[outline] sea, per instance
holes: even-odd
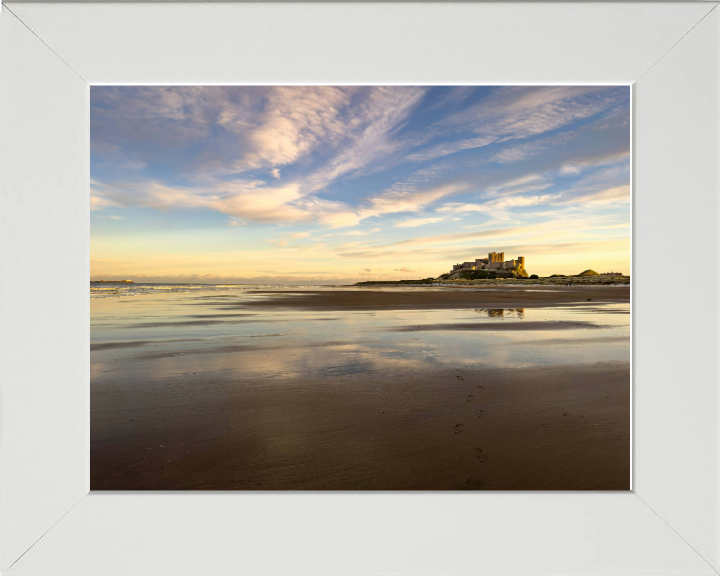
[[[260,284],[208,284],[186,283],[138,283],[90,282],[90,295],[91,299],[156,294],[198,292],[212,292],[234,290],[263,289],[271,289],[276,288],[281,289],[304,288],[310,287],[313,285],[282,285]],[[324,286],[312,286],[317,289]]]

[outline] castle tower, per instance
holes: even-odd
[[[504,252],[501,252],[499,256],[499,260],[500,262],[504,262],[505,261],[504,258]]]
[[[520,256],[517,259],[519,263],[519,267],[522,268],[524,268],[525,261],[525,257]]]

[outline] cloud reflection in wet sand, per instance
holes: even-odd
[[[93,302],[94,308],[103,309],[92,317],[103,319],[93,326],[93,363],[115,365],[119,363],[146,364],[171,357],[177,366],[200,362],[203,370],[241,370],[244,375],[258,372],[281,375],[301,373],[320,378],[365,370],[412,369],[427,363],[441,362],[454,364],[496,366],[550,364],[567,361],[568,356],[586,361],[629,359],[629,321],[621,313],[629,307],[622,304],[593,305],[591,309],[565,307],[518,309],[432,310],[379,310],[368,312],[349,311],[340,316],[335,312],[330,315],[308,310],[264,309],[262,314],[219,311],[215,313],[187,314],[187,305],[208,303],[204,296],[166,295],[136,300],[137,316],[142,315],[146,322],[133,322],[133,311],[109,299]],[[254,296],[237,295],[236,300],[242,302]],[[117,335],[120,327],[125,340],[118,342]],[[594,314],[593,323],[586,319],[590,309]],[[521,345],[510,352],[512,344]]]
[[[93,487],[114,488],[322,488],[391,487],[452,489],[457,483],[437,470],[455,469],[458,488],[471,479],[473,488],[520,488],[623,486],[624,439],[630,350],[628,304],[612,303],[581,307],[482,309],[331,311],[265,309],[249,323],[224,320],[226,310],[203,314],[218,322],[192,323],[194,299],[186,294],[138,298],[130,303],[106,299],[93,301],[91,371],[93,411]],[[517,446],[548,446],[568,438],[565,460],[583,467],[585,476],[563,471],[561,484],[553,483],[559,473]],[[488,478],[461,469],[463,442],[476,442],[481,435]],[[195,472],[168,476],[167,462],[154,452],[159,444],[177,444],[181,440],[199,451],[174,449],[173,458]],[[527,467],[537,471],[531,483],[509,473]],[[501,450],[510,458],[519,457],[493,472],[493,463],[502,463]],[[612,466],[603,454],[609,438],[613,441]],[[346,461],[341,449],[350,445],[358,456]],[[478,467],[477,453],[469,445],[469,463]],[[410,463],[407,475],[391,463]],[[271,471],[283,469],[283,476],[271,479]],[[592,440],[577,440],[592,432]]]

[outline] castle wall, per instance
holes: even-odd
[[[495,252],[489,252],[487,258],[477,259],[473,262],[465,262],[461,264],[454,264],[451,274],[463,269],[470,270],[507,269],[518,268],[524,269],[525,258],[521,256],[516,259],[504,261],[504,252],[497,253]]]

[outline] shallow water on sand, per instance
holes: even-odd
[[[630,305],[613,303],[549,308],[505,308],[462,310],[423,310],[317,311],[243,307],[254,300],[272,298],[276,295],[229,291],[210,295],[168,294],[143,297],[96,300],[92,301],[91,349],[92,383],[99,384],[106,379],[126,378],[131,372],[133,384],[142,384],[143,374],[157,378],[187,371],[220,370],[236,371],[244,377],[281,378],[302,376],[311,378],[394,370],[420,370],[442,364],[471,367],[506,368],[630,360]]]

